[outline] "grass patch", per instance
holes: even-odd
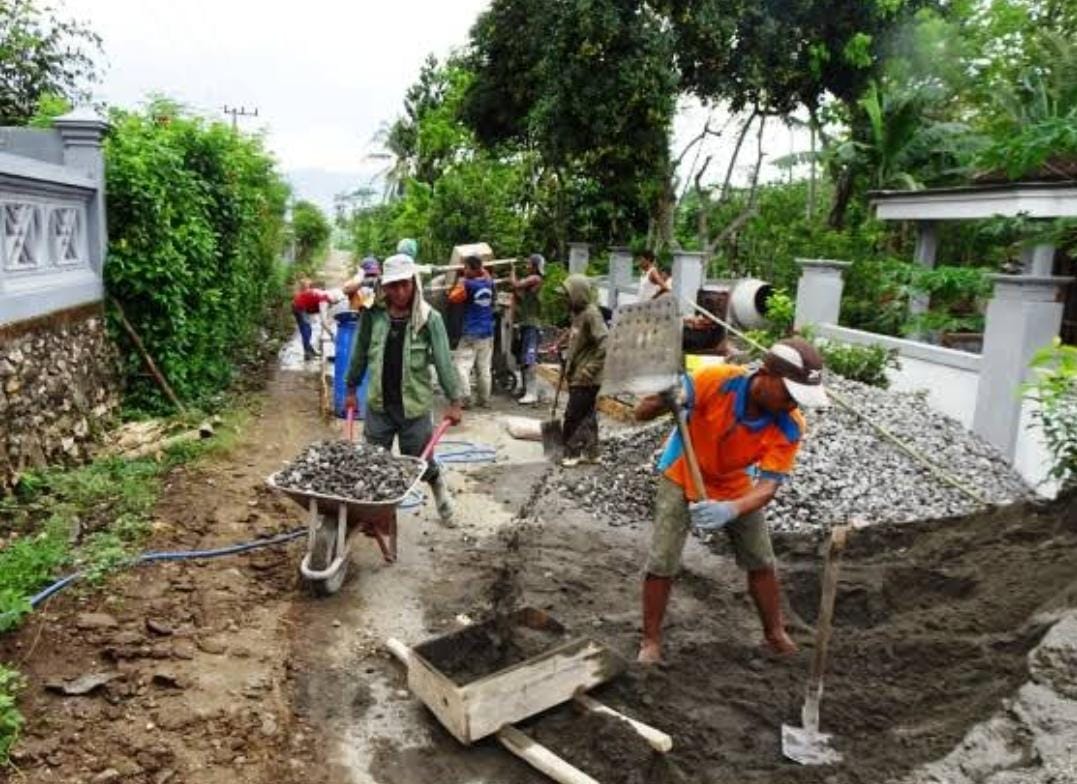
[[[18,693],[23,688],[23,679],[18,671],[0,664],[0,765],[6,765],[10,751],[18,737],[24,722],[23,717],[17,707],[16,700]]]

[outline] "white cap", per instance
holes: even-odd
[[[798,405],[805,407],[826,407],[829,403],[822,381],[823,360],[815,347],[802,338],[795,337],[782,340],[771,346],[763,360],[764,366],[781,378],[790,395]]]
[[[399,253],[386,259],[382,266],[381,282],[383,286],[392,283],[415,278],[417,271],[416,264],[411,257],[403,253]]]

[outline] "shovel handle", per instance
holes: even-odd
[[[423,460],[428,460],[432,454],[437,444],[451,425],[452,423],[448,417],[442,419],[430,438],[419,457]]]
[[[684,409],[672,399],[669,402],[675,417],[680,437],[683,445],[685,458],[692,482],[692,486],[687,493],[689,501],[697,501],[706,499],[706,491],[701,471],[691,438]]]
[[[845,546],[850,526],[835,526],[831,531],[826,551],[819,614],[816,627],[816,638],[809,683],[809,694],[818,692],[824,675],[832,624],[833,613],[840,567],[841,554]]]
[[[354,441],[354,429],[355,411],[354,407],[348,406],[346,409],[346,438],[350,441]]]

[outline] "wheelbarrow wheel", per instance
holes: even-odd
[[[315,535],[313,546],[311,552],[311,568],[318,571],[327,569],[333,561],[336,555],[336,545],[337,539],[335,526],[321,525]],[[345,559],[338,570],[331,576],[323,580],[308,580],[312,592],[318,596],[327,596],[337,593],[342,586],[346,577],[348,569],[348,559]]]
[[[510,370],[500,370],[495,372],[495,382],[500,390],[507,394],[511,394],[515,389],[518,383],[516,374]]]

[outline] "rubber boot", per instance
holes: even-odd
[[[640,664],[653,665],[661,662],[661,629],[673,582],[672,578],[647,574],[643,582],[642,593],[643,637],[637,659]]]
[[[454,504],[443,474],[439,473],[437,477],[431,484],[437,510],[441,524],[445,527],[452,528],[456,527],[455,519]]]
[[[535,376],[535,371],[533,367],[528,367],[523,370],[525,393],[518,402],[523,405],[532,405],[537,404],[538,400],[537,393],[537,386]]]
[[[512,371],[514,378],[514,388],[511,396],[518,401],[521,398],[526,395],[526,381],[525,372],[522,368],[517,371]]]
[[[763,626],[766,643],[771,650],[782,655],[791,655],[799,649],[785,631],[781,607],[781,592],[776,570],[772,567],[748,571],[748,589],[755,603]]]

